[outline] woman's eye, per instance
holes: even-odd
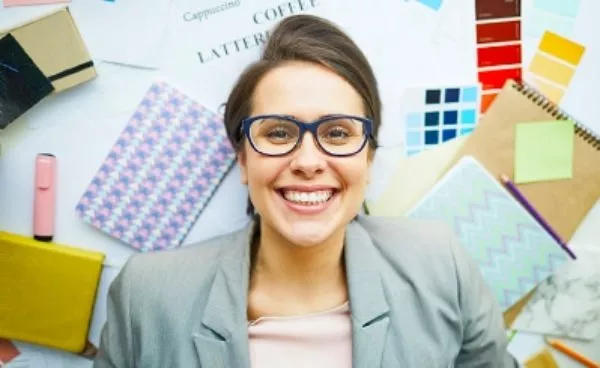
[[[327,132],[327,137],[336,139],[347,138],[349,135],[349,133],[344,129],[339,128],[335,128]]]
[[[270,138],[275,139],[285,139],[289,138],[289,136],[288,132],[282,129],[278,129],[274,130],[272,130],[266,135]]]

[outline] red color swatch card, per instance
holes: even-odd
[[[522,81],[522,52],[521,29],[521,5],[520,0],[476,0],[476,27],[478,78],[482,86],[481,109],[483,114],[494,100],[497,94],[502,88],[507,79],[512,79],[518,81]]]

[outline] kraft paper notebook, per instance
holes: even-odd
[[[561,247],[544,229],[480,163],[470,156],[465,156],[450,170],[406,215],[411,218],[440,221],[451,227],[458,238],[460,244],[477,264],[487,285],[503,310],[506,310],[535,288],[536,285],[550,276],[569,259],[567,254]]]
[[[575,131],[573,147],[573,171],[571,179],[545,181],[517,184],[518,188],[564,240],[569,241],[579,225],[600,197],[600,136],[585,127],[585,125],[572,119],[558,107],[532,88],[509,79],[474,131],[447,166],[446,171],[461,158],[467,155],[473,156],[499,180],[501,173],[509,176],[514,183],[515,139],[516,126],[520,123],[555,120],[572,120],[575,124]]]
[[[509,79],[473,132],[463,146],[458,150],[440,175],[442,175],[464,156],[470,155],[476,158],[498,181],[503,173],[514,181],[515,138],[516,128],[519,123],[528,122],[556,120],[575,120],[530,86]],[[519,189],[564,241],[569,241],[579,225],[600,197],[600,137],[580,122],[575,122],[573,149],[573,173],[571,179],[538,182],[516,185]],[[504,314],[506,325],[510,326],[531,295],[530,293]]]
[[[97,252],[54,243],[39,242],[29,237],[0,231],[0,337],[32,343],[80,354],[86,347],[91,319],[100,279],[104,254]]]
[[[235,161],[235,153],[227,137],[222,118],[165,82],[157,82],[151,86],[84,193],[76,207],[77,213],[86,223],[140,251],[152,251],[170,249],[180,245]]]

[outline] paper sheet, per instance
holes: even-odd
[[[567,179],[572,177],[573,169],[574,124],[570,121],[550,121],[544,122],[518,123],[516,127],[515,150],[515,171],[514,176],[516,184],[540,181]]]
[[[519,361],[524,363],[531,355],[545,348],[549,349],[560,368],[582,368],[582,365],[568,356],[548,346],[544,340],[543,336],[538,334],[519,332],[511,342],[508,349]],[[600,363],[600,349],[597,348],[600,346],[600,336],[593,341],[584,341],[576,339],[558,339],[573,349],[589,358],[594,360]]]
[[[571,261],[555,274],[541,283],[532,297],[512,326],[514,330],[524,331],[548,335],[586,340],[593,340],[600,332],[600,270],[598,266],[600,262],[600,249],[588,248],[575,248],[577,260]]]
[[[336,23],[353,38],[366,55],[378,78],[380,94],[384,105],[382,126],[379,143],[383,146],[402,145],[404,140],[403,134],[402,112],[398,103],[404,88],[422,83],[434,83],[442,78],[448,83],[468,83],[473,80],[474,60],[465,61],[464,53],[474,52],[472,46],[473,29],[465,21],[449,28],[448,34],[454,38],[454,42],[438,42],[429,47],[422,47],[432,43],[433,35],[448,12],[460,15],[459,19],[468,18],[472,8],[467,0],[446,1],[438,12],[415,1],[379,0],[368,2],[357,0],[296,0],[286,3],[269,0],[242,2],[235,6],[219,7],[220,1],[204,1],[201,6],[194,0],[173,0],[164,52],[168,57],[164,58],[160,71],[172,78],[173,82],[189,92],[190,96],[199,100],[215,111],[225,102],[230,89],[242,70],[259,56],[269,31],[282,19],[293,14],[312,14],[325,17]]]
[[[81,0],[73,0],[69,7],[86,44],[93,58],[116,63],[147,68],[158,68],[162,54],[162,45],[167,25],[166,21],[169,10],[169,0],[121,1]]]

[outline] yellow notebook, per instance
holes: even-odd
[[[32,238],[0,231],[0,337],[32,343],[80,354],[85,349],[104,258],[104,254],[53,243],[38,242]]]

